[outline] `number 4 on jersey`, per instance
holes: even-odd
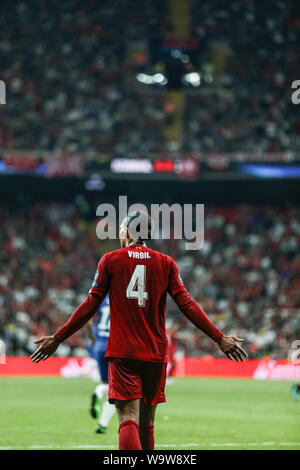
[[[126,293],[127,298],[132,299],[138,299],[138,304],[141,308],[145,306],[145,302],[148,298],[148,294],[145,290],[146,286],[146,265],[137,265],[133,273],[127,288]]]

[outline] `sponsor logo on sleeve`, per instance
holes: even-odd
[[[92,285],[92,289],[93,287],[97,287],[98,286],[98,282],[97,281],[99,277],[99,273],[100,272],[96,271],[93,281]]]

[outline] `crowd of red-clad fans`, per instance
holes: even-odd
[[[292,342],[300,337],[300,259],[299,255],[300,221],[299,207],[265,207],[237,205],[225,208],[219,207],[205,207],[205,243],[203,249],[196,251],[185,251],[185,242],[176,240],[157,240],[150,243],[151,247],[173,256],[179,266],[184,283],[191,294],[201,305],[217,326],[227,334],[235,334],[244,338],[250,357],[260,357],[287,358]],[[27,355],[34,350],[33,339],[39,336],[53,333],[86,297],[91,285],[99,257],[104,253],[118,247],[118,240],[99,241],[96,236],[96,220],[88,220],[80,206],[75,204],[55,204],[45,203],[14,211],[0,206],[1,231],[0,236],[0,338],[5,340],[8,355]],[[196,330],[181,313],[170,298],[167,307],[167,325],[177,338],[179,353],[194,357],[207,355],[220,356],[218,349],[210,339]],[[84,353],[84,332],[78,332],[58,348],[58,355],[80,355]]]

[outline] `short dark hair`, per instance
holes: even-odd
[[[139,237],[142,241],[147,240],[152,238],[152,234],[154,230],[154,222],[151,216],[147,213],[146,212],[137,210],[128,214],[125,220],[125,225],[128,229],[130,225],[135,219],[139,218],[139,222],[136,227],[136,229],[140,231],[138,232],[143,232],[143,235],[147,235],[142,237],[141,236]]]

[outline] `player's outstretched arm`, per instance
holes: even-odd
[[[198,328],[206,334],[219,345],[219,347],[229,359],[239,361],[244,361],[247,356],[246,351],[239,345],[236,343],[243,341],[243,340],[234,336],[226,336],[213,324],[204,311],[194,300],[187,291],[182,291],[172,296],[174,300],[184,315]]]
[[[49,356],[55,352],[59,344],[76,332],[85,324],[88,322],[98,309],[103,299],[99,296],[90,293],[87,298],[74,312],[66,323],[52,336],[47,336],[33,342],[39,345],[38,349],[31,355],[31,360],[34,362],[45,361]]]

